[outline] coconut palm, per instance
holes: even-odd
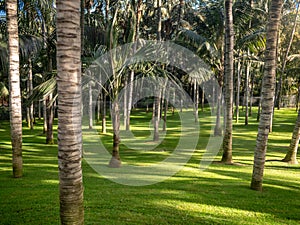
[[[82,171],[81,165],[82,147],[81,114],[81,42],[80,19],[80,0],[74,1],[56,0],[57,12],[57,80],[58,102],[58,154],[60,190],[60,212],[61,224],[84,224],[83,194]]]
[[[225,131],[223,141],[223,151],[222,162],[227,163],[232,163],[232,123],[233,101],[233,59],[234,37],[233,23],[232,6],[232,0],[225,0],[225,58],[225,98],[226,105],[225,120]]]
[[[276,99],[275,103],[277,106],[278,111],[281,107],[281,101],[283,89],[283,78],[286,71],[285,71],[288,59],[293,41],[295,35],[297,24],[298,17],[299,11],[299,6],[300,2],[299,0],[296,4],[296,10],[293,23],[293,27],[290,34],[287,46],[283,57],[282,62],[281,70],[276,91]]]
[[[262,99],[261,103],[262,107],[261,113],[261,117],[258,129],[254,159],[253,172],[252,174],[251,189],[262,191],[262,184],[264,168],[266,151],[267,151],[267,146],[269,130],[271,125],[271,118],[273,110],[275,93],[276,62],[276,56],[277,42],[278,32],[280,21],[283,2],[282,0],[272,0],[269,12],[269,18],[267,28],[267,36],[266,43],[267,45],[265,55],[265,69],[263,78],[262,93]]]
[[[11,136],[13,156],[13,176],[17,178],[22,176],[22,168],[23,164],[22,155],[22,119],[21,96],[20,85],[19,62],[19,44],[18,31],[17,6],[18,8],[17,0],[7,0],[6,3],[7,27],[8,39],[8,45],[9,59],[8,57],[9,65],[9,86],[10,96],[9,100],[10,104],[10,116],[11,132]]]

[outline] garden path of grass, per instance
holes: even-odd
[[[256,114],[250,120],[250,125],[246,127],[241,123],[234,126],[233,149],[233,159],[241,165],[223,165],[214,163],[205,171],[199,171],[199,163],[205,146],[201,141],[208,137],[210,127],[205,118],[209,116],[208,112],[200,113],[201,134],[204,139],[200,139],[197,149],[188,164],[174,176],[160,183],[147,186],[137,187],[121,185],[106,179],[99,175],[83,160],[85,220],[85,224],[111,224],[115,225],[124,224],[152,224],[156,225],[165,224],[278,224],[300,224],[300,165],[293,166],[273,160],[282,159],[288,146],[296,116],[296,112],[291,109],[284,109],[275,112],[274,131],[270,136],[268,153],[265,172],[263,193],[256,192],[249,189],[252,170],[253,154],[257,129]],[[24,170],[24,177],[19,179],[13,179],[11,169],[11,156],[9,132],[9,123],[5,121],[0,121],[0,224],[26,224],[30,225],[39,224],[59,224],[59,202],[57,156],[57,145],[44,145],[45,138],[42,134],[42,120],[38,122],[33,132],[24,125],[23,146]],[[176,116],[169,115],[169,129],[174,128],[170,136],[166,135],[166,139],[156,148],[160,151],[144,154],[135,152],[122,146],[121,155],[123,160],[129,163],[149,163],[164,159],[170,150],[176,143],[176,120]],[[133,113],[132,128],[142,125],[137,118],[141,115],[145,115],[139,111]],[[110,133],[101,136],[105,146],[109,146]],[[149,126],[149,120],[145,119],[145,126]],[[136,130],[137,134],[144,135],[142,131]],[[220,159],[220,155],[215,159]]]

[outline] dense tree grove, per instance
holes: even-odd
[[[134,51],[138,51],[138,46],[143,46],[143,40],[161,41],[170,41],[188,49],[198,56],[206,63],[219,84],[214,92],[212,110],[216,115],[216,122],[213,136],[223,136],[223,151],[222,164],[234,164],[234,149],[232,149],[232,127],[234,123],[241,123],[240,112],[245,111],[244,123],[246,127],[252,114],[252,107],[257,105],[259,122],[251,188],[261,192],[268,135],[272,130],[272,118],[276,116],[276,110],[285,107],[295,107],[298,111],[300,96],[300,59],[299,0],[253,0],[249,1],[237,0],[202,0],[126,0],[122,1],[108,0],[45,1],[41,0],[7,0],[0,3],[0,119],[10,118],[14,177],[22,177],[22,117],[33,130],[36,117],[44,120],[45,144],[54,144],[53,120],[58,117],[58,151],[60,179],[61,224],[83,224],[83,190],[81,164],[82,156],[81,117],[82,111],[89,110],[89,128],[93,129],[93,119],[102,121],[102,133],[106,133],[106,119],[111,115],[113,129],[112,150],[112,158],[108,163],[110,167],[121,167],[120,140],[121,120],[124,116],[124,129],[129,131],[131,110],[136,103],[134,89],[137,85],[136,80],[142,77],[167,77],[178,83],[190,96],[194,101],[195,123],[202,114],[197,110],[200,102],[203,109],[208,100],[200,80],[167,63],[147,62],[116,69],[119,63],[117,58],[110,57],[112,76],[107,82],[99,87],[100,92],[94,97],[92,89],[99,85],[88,79],[87,70],[94,60],[127,43],[135,43]],[[168,84],[163,84],[156,88],[157,96],[144,100],[142,104],[146,111],[152,106],[153,143],[160,139],[159,125],[162,121],[166,130],[166,114],[172,98],[180,100],[180,96],[165,88]],[[297,164],[297,153],[299,138],[299,114],[292,132],[291,145],[283,161]],[[81,99],[81,82],[83,91],[88,90],[89,99]],[[96,118],[92,114],[92,102],[96,102]],[[128,87],[122,96],[119,91],[124,87]],[[88,102],[89,107],[81,107]],[[121,105],[120,96],[124,99]]]

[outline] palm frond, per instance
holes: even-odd
[[[4,96],[4,98],[8,96],[9,94],[9,90],[8,89],[3,82],[0,82],[0,97],[3,98]]]
[[[35,87],[33,90],[32,94],[26,99],[25,104],[26,105],[30,105],[32,102],[37,101],[43,99],[51,94],[55,93],[57,85],[56,80],[56,76],[55,78],[54,76],[49,79]]]
[[[19,35],[20,51],[21,57],[26,58],[28,58],[32,56],[37,54],[42,48],[42,39],[39,37],[33,35],[27,34]]]
[[[300,59],[300,54],[291,54],[293,55],[289,55],[287,59],[288,62],[292,61],[296,59]]]
[[[208,40],[203,36],[193,31],[185,29],[184,29],[180,31],[176,39],[179,43],[188,44],[194,47],[196,50],[198,52],[204,49],[211,55],[216,55],[217,53],[214,47],[212,47]]]

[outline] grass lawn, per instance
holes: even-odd
[[[123,185],[111,181],[96,173],[84,159],[83,162],[85,219],[85,224],[106,224],[110,225],[137,224],[161,225],[166,224],[249,224],[300,224],[300,166],[288,164],[278,161],[283,158],[289,144],[293,127],[297,115],[294,109],[283,109],[275,112],[273,132],[270,134],[264,180],[264,192],[255,192],[249,188],[251,179],[253,155],[257,130],[256,113],[251,117],[248,126],[243,125],[242,116],[239,124],[234,124],[233,143],[233,158],[237,165],[212,164],[204,171],[199,170],[199,166],[211,128],[208,111],[200,112],[200,138],[195,152],[187,165],[175,175],[160,183],[140,187]],[[59,224],[59,198],[57,152],[57,145],[45,145],[45,137],[42,133],[42,121],[38,121],[33,131],[29,130],[24,123],[23,143],[24,177],[17,179],[12,179],[10,134],[8,121],[0,121],[0,224],[26,224],[30,225],[41,224]],[[168,130],[163,141],[152,151],[136,151],[126,146],[126,141],[131,144],[130,140],[124,139],[121,148],[121,157],[125,164],[146,165],[163,160],[172,153],[172,149],[178,144],[178,114],[168,116]],[[150,135],[149,124],[151,115],[136,109],[132,117],[132,129],[137,137],[143,142],[143,138]],[[102,143],[110,150],[111,130],[108,128],[108,133],[101,136]],[[220,161],[221,151],[215,159]]]

